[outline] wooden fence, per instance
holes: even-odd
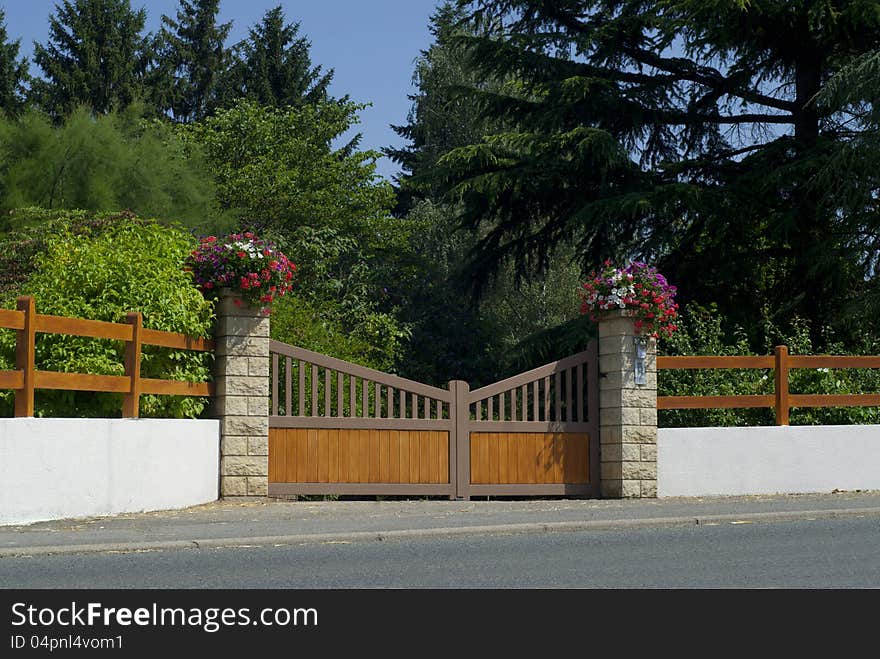
[[[123,393],[122,417],[133,418],[139,417],[139,397],[143,394],[196,396],[208,396],[213,394],[213,385],[208,382],[191,382],[141,377],[141,351],[143,345],[198,351],[214,351],[213,341],[181,334],[143,328],[142,314],[133,312],[127,315],[127,323],[123,324],[92,320],[37,314],[33,297],[18,297],[16,310],[0,309],[0,328],[17,330],[15,370],[0,372],[0,389],[11,389],[15,391],[14,412],[15,417],[34,416],[34,394],[36,389]],[[36,333],[59,334],[124,341],[124,376],[101,375],[35,370],[35,341]]]
[[[837,407],[880,406],[880,394],[789,394],[789,370],[800,368],[880,368],[880,356],[817,356],[789,355],[787,345],[775,347],[775,354],[771,356],[657,356],[657,369],[771,369],[775,371],[774,394],[760,395],[684,396],[657,396],[658,409],[756,408],[767,407],[775,409],[776,425],[788,425],[790,407]]]

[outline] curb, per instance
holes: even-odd
[[[528,523],[451,527],[432,527],[417,529],[377,531],[363,531],[247,537],[212,538],[195,540],[171,540],[147,542],[96,543],[76,545],[54,545],[27,547],[0,548],[0,558],[97,553],[130,553],[175,550],[189,550],[231,548],[249,548],[311,544],[364,542],[416,538],[454,537],[476,535],[500,535],[652,528],[779,522],[784,521],[832,519],[855,517],[880,517],[880,507],[824,510],[789,511],[691,516],[536,523]]]

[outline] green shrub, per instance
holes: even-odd
[[[124,323],[126,312],[141,311],[145,328],[178,332],[200,337],[209,336],[212,325],[212,303],[205,300],[192,284],[191,275],[183,270],[183,262],[196,243],[192,236],[180,228],[127,215],[91,215],[81,212],[57,213],[50,222],[10,233],[0,244],[0,251],[7,259],[0,262],[0,280],[7,283],[0,295],[4,308],[14,308],[16,295],[34,295],[38,313]],[[123,375],[124,342],[38,333],[36,347],[36,368],[42,370],[114,375]],[[121,415],[121,394],[37,390],[36,411],[38,416],[117,417]],[[204,381],[210,377],[210,354],[143,346],[141,374],[146,378]],[[207,398],[143,395],[139,403],[142,417],[196,417],[206,408]],[[0,369],[13,368],[15,333],[7,331],[0,334]],[[12,414],[12,391],[0,392],[0,414]],[[28,264],[15,260],[21,245],[27,245]]]
[[[745,332],[739,327],[728,327],[715,306],[707,307],[691,304],[684,310],[678,330],[671,338],[660,342],[660,353],[667,355],[734,355],[773,354],[774,345],[787,345],[791,355],[831,354],[836,355],[859,354],[878,354],[880,343],[867,337],[860,346],[847,346],[834,339],[830,330],[826,330],[826,339],[821,346],[814,346],[806,323],[796,319],[784,331],[768,322],[764,329],[765,345],[762,351],[756,352],[751,349]],[[661,370],[658,375],[658,396],[758,395],[774,393],[774,371],[770,369],[698,369],[694,370]],[[880,369],[792,369],[789,373],[789,391],[793,394],[825,394],[880,393]],[[775,425],[774,410],[769,408],[751,409],[659,410],[658,419],[660,427],[701,427]],[[871,424],[880,423],[880,407],[837,407],[833,408],[791,408],[789,422],[793,425]]]

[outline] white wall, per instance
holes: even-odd
[[[219,420],[137,419],[66,419],[0,418],[0,523],[5,525],[55,519],[178,508],[214,501],[218,496]]]
[[[820,426],[717,428],[666,428],[658,430],[658,497],[829,492],[833,490],[880,489],[880,426]]]

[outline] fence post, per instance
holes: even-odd
[[[608,498],[649,498],[657,496],[657,417],[656,340],[650,339],[646,347],[644,362],[637,364],[634,319],[624,310],[603,312],[598,321],[600,473],[601,495]],[[637,384],[635,369],[644,365],[644,384]]]
[[[788,350],[786,345],[775,346],[775,409],[776,425],[780,426],[789,425],[789,369]]]
[[[34,298],[30,296],[22,296],[17,298],[17,310],[24,312],[24,328],[17,332],[15,364],[15,369],[23,371],[23,388],[14,392],[14,417],[34,417],[35,347],[35,337],[36,315]]]
[[[455,443],[455,461],[450,461],[450,470],[454,469],[456,499],[469,500],[470,473],[469,408],[467,401],[467,396],[470,390],[469,384],[465,381],[456,380],[449,382],[449,388],[452,395],[452,402],[450,406],[450,413],[453,429],[449,440]]]
[[[267,496],[268,490],[269,359],[269,318],[242,300],[240,296],[228,290],[221,290],[216,312],[217,324],[215,335],[215,412],[220,420],[221,432],[220,471],[220,493],[222,497],[255,496]]]
[[[139,398],[141,394],[141,381],[140,377],[143,321],[142,314],[138,312],[127,313],[126,322],[132,326],[132,340],[126,344],[124,361],[125,373],[130,379],[130,392],[123,396],[122,414],[123,418],[139,418]]]

